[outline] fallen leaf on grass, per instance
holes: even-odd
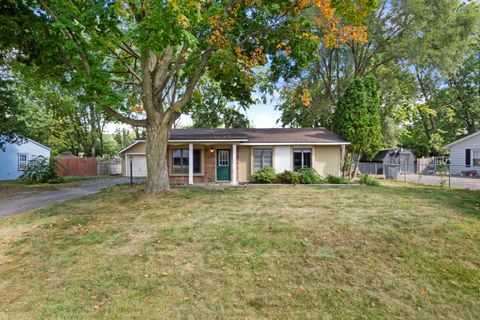
[[[93,307],[95,308],[93,309],[98,310],[106,303],[104,302],[102,302],[97,304]]]
[[[426,296],[427,294],[427,293],[424,289],[420,289],[419,293],[421,294],[419,295]]]

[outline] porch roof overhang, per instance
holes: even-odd
[[[243,144],[243,143],[248,141],[249,140],[245,138],[229,139],[206,139],[198,138],[196,139],[169,139],[168,142],[170,144],[182,144],[193,143],[210,144],[217,143],[226,144],[230,143]],[[119,151],[119,154],[122,154],[134,146],[140,143],[144,143],[147,141],[145,140],[136,140],[135,142],[126,147]]]

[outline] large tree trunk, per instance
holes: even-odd
[[[166,190],[170,189],[167,159],[167,149],[170,130],[169,126],[161,125],[154,123],[147,126],[146,144],[147,176],[147,183],[146,192],[150,194],[154,194],[162,190]]]

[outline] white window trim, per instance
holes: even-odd
[[[28,167],[29,158],[29,154],[27,153],[18,153],[18,171],[26,171]],[[25,161],[21,161],[20,158],[21,155],[25,155]],[[25,163],[25,169],[21,169],[21,164]]]
[[[291,162],[292,160],[291,167],[291,172],[294,172],[294,166],[295,168],[294,161],[294,155],[295,149],[302,149],[300,150],[310,149],[311,153],[311,167],[309,168],[315,168],[315,164],[314,159],[315,150],[314,146],[292,146],[291,151]],[[303,163],[303,151],[302,153],[302,165]]]
[[[188,146],[185,147],[181,146],[175,146],[169,150],[169,174],[170,176],[183,177],[187,176],[188,178],[189,174],[188,171],[185,173],[173,173],[173,150],[179,149],[188,151]],[[194,146],[192,150],[200,150],[200,173],[193,173],[193,176],[204,176],[204,148],[199,148]]]
[[[471,150],[470,153],[470,158],[471,156],[470,163],[470,167],[469,165],[470,169],[472,167],[480,167],[480,165],[475,165],[474,162],[474,150],[478,150],[480,153],[480,145],[479,147],[475,147],[467,148],[465,149],[469,149]]]

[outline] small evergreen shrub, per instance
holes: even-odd
[[[380,184],[378,180],[378,179],[367,174],[362,174],[364,175],[360,175],[358,181],[361,184],[363,184],[371,186],[379,186]]]
[[[277,176],[273,168],[271,167],[265,167],[251,175],[251,181],[254,183],[265,183],[263,184],[269,183],[273,183],[277,181]]]
[[[314,168],[304,168],[299,171],[299,172],[301,176],[301,183],[304,184],[319,184],[323,183],[323,181],[321,177],[318,173]]]
[[[300,184],[302,180],[302,175],[299,173],[286,170],[284,172],[277,174],[277,179],[276,179],[278,183],[287,184]]]
[[[351,181],[344,177],[333,176],[331,175],[327,177],[327,182],[331,184],[350,184],[351,182]]]
[[[43,156],[39,156],[34,159],[28,162],[27,170],[21,175],[20,179],[28,183],[58,183],[63,182],[63,178],[57,175],[57,170],[61,165],[56,158],[53,157],[47,158]]]

